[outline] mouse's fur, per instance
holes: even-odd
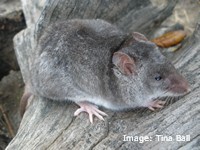
[[[182,76],[178,74],[176,70],[173,66],[159,51],[156,45],[147,40],[144,36],[138,33],[134,33],[127,41],[127,35],[115,26],[103,20],[85,20],[75,19],[67,21],[55,23],[49,26],[39,41],[37,49],[36,48],[37,54],[35,60],[32,64],[31,72],[32,74],[31,78],[32,94],[37,95],[55,100],[70,100],[75,102],[86,101],[115,110],[119,110],[127,108],[142,107],[148,107],[149,102],[159,97],[180,95],[187,92],[187,82]],[[155,76],[160,76],[163,78],[159,81],[155,80]]]

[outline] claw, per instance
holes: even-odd
[[[155,111],[155,109],[153,107],[149,106],[148,108],[153,111]]]
[[[88,112],[89,116],[89,119],[92,124],[93,124],[93,114],[92,114]]]
[[[101,120],[105,121],[104,120],[103,116],[108,116],[106,113],[100,110],[99,110],[97,106],[92,104],[88,102],[78,102],[77,104],[81,107],[74,112],[74,116],[78,116],[81,112],[87,112],[89,115],[89,119],[92,124],[93,124],[93,115],[94,115]]]
[[[78,116],[80,113],[84,111],[83,108],[81,108],[77,109],[74,113],[74,116]]]

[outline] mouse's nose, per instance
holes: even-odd
[[[191,88],[188,82],[185,78],[180,75],[175,75],[171,76],[171,84],[172,84],[171,88],[172,92],[182,95],[183,94],[189,93],[191,90]]]
[[[173,85],[172,90],[176,93],[181,94],[185,94],[191,91],[191,89],[187,81],[185,82],[182,81],[182,83],[176,84]]]

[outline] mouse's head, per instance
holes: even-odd
[[[133,101],[137,101],[138,105],[146,106],[151,101],[157,99],[155,98],[170,96],[180,96],[185,94],[189,92],[189,85],[185,78],[181,75],[178,72],[172,64],[167,60],[165,56],[162,55],[157,46],[153,43],[147,40],[142,34],[138,33],[133,33],[133,38],[122,47],[119,51],[114,53],[112,60],[114,65],[116,66],[114,70],[117,74],[119,80],[124,80],[121,82],[126,82],[126,86],[122,86],[128,88],[123,91],[130,91],[126,93],[126,95],[130,94],[135,100]],[[123,84],[125,83],[120,83]]]

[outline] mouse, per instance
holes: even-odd
[[[107,114],[98,108],[101,107],[115,111],[120,111],[142,107],[146,107],[153,111],[164,106],[165,102],[159,98],[181,96],[187,94],[190,90],[190,86],[187,80],[183,77],[169,60],[162,54],[157,46],[146,38],[143,34],[136,32],[126,33],[114,25],[104,20],[98,19],[73,19],[71,20],[63,21],[52,23],[46,28],[38,42],[33,62],[31,62],[31,73],[30,82],[26,85],[27,87],[22,98],[24,104],[31,95],[35,95],[58,101],[71,101],[76,103],[80,107],[74,112],[74,116],[78,116],[81,112],[85,112],[89,114],[89,120],[92,124],[94,115],[102,121]],[[22,116],[25,110],[23,106]]]

